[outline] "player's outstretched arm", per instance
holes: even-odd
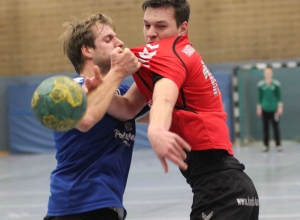
[[[191,148],[190,145],[178,135],[169,131],[171,125],[172,119],[172,112],[178,96],[178,88],[175,83],[168,79],[162,77],[155,85],[153,96],[153,104],[150,111],[150,121],[148,129],[148,137],[154,151],[160,160],[163,166],[165,172],[168,172],[168,165],[166,159],[167,159],[178,165],[183,170],[187,169],[187,165],[184,161],[186,158],[186,154],[185,150],[190,152]]]
[[[85,132],[94,126],[105,114],[111,101],[114,96],[115,92],[124,78],[132,74],[140,68],[140,63],[131,51],[127,48],[123,50],[120,48],[116,48],[111,54],[111,68],[109,72],[103,77],[102,82],[100,79],[99,85],[95,88],[86,88],[87,91],[91,91],[88,94],[88,107],[86,113],[84,117],[81,121],[76,127],[78,130]],[[95,79],[100,73],[99,68],[95,67],[94,69],[94,73]]]
[[[144,97],[139,91],[137,87],[136,83],[133,83],[129,89],[123,96],[115,95],[112,100],[108,109],[107,113],[121,121],[126,121],[135,117],[142,109],[146,104]]]

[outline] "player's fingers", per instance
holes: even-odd
[[[188,151],[191,151],[191,146],[182,138],[178,135],[176,133],[176,141],[182,149],[184,149]]]
[[[83,84],[82,87],[83,91],[84,89],[85,94],[88,94],[88,90],[85,84]]]
[[[185,151],[180,145],[180,144],[175,141],[176,142],[172,144],[171,147],[169,147],[167,152],[165,153],[169,154],[167,155],[172,154],[181,160],[185,160],[187,156]],[[165,156],[167,156],[166,154]]]
[[[121,47],[117,47],[112,51],[112,55],[113,53],[118,54],[123,53],[126,49],[125,47],[124,51]]]
[[[130,49],[128,48],[124,48],[123,52],[128,53],[132,53]]]
[[[138,65],[138,69],[141,67],[142,63],[141,62],[137,62],[139,63],[136,65]]]
[[[91,88],[91,82],[89,78],[86,78],[84,82],[83,86],[82,86],[86,94],[88,94]]]
[[[96,65],[94,65],[93,68],[94,77],[97,79],[97,78],[101,77],[100,74],[100,70],[98,66]]]
[[[93,68],[95,80],[98,82],[102,82],[102,80],[99,67],[98,67],[96,64]]]
[[[187,169],[188,165],[181,159],[175,155],[174,154],[170,154],[172,155],[169,155],[168,159],[169,159],[174,163],[178,165],[180,169],[185,170]]]
[[[159,159],[161,162],[165,172],[166,174],[168,171],[168,165],[166,159],[162,157],[159,158]]]
[[[183,160],[185,160],[187,156],[186,151],[179,145],[177,145],[175,150],[173,150],[177,152],[175,152],[177,157]]]

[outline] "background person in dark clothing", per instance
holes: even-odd
[[[283,112],[283,106],[281,92],[281,85],[279,81],[273,78],[273,70],[271,66],[267,66],[264,71],[264,79],[258,82],[258,94],[257,115],[262,117],[263,125],[263,132],[264,136],[263,140],[264,146],[263,151],[266,152],[269,150],[269,122],[271,122],[273,127],[277,150],[282,152],[281,140],[279,126],[279,119]]]

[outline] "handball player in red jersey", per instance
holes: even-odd
[[[187,182],[191,186],[193,194],[193,202],[190,216],[191,220],[209,219],[214,220],[257,220],[259,213],[259,198],[255,187],[252,181],[244,171],[245,166],[235,158],[226,123],[226,115],[222,103],[222,97],[216,81],[212,74],[206,66],[198,52],[194,49],[188,38],[188,23],[190,11],[189,3],[185,0],[145,0],[142,6],[144,13],[144,34],[146,45],[131,49],[142,63],[141,68],[133,75],[135,82],[123,97],[115,96],[109,108],[108,113],[120,119],[136,114],[140,109],[134,106],[141,106],[141,101],[150,106],[148,137],[154,151],[160,160],[166,173],[168,170],[167,159],[178,165]]]

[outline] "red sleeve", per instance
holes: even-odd
[[[158,53],[161,51],[158,51],[157,56],[154,56],[150,61],[150,70],[162,76],[171,80],[172,80],[177,86],[179,90],[182,86],[186,78],[186,71],[183,64],[181,62],[175,55],[171,54],[167,57],[166,55],[162,56]]]

